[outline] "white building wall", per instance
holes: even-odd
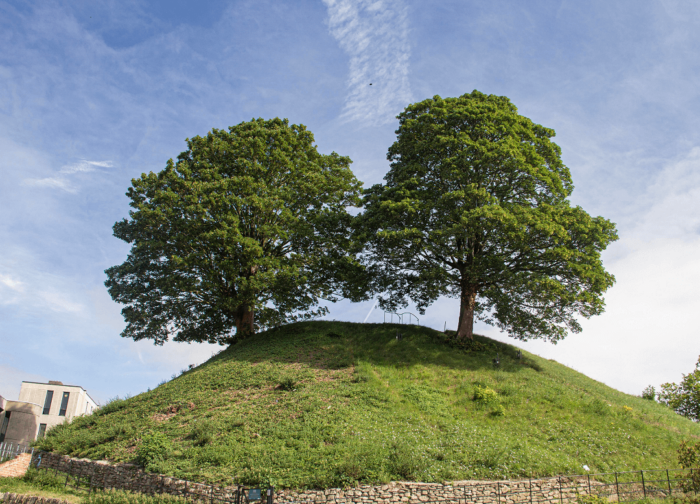
[[[37,435],[41,424],[45,424],[47,430],[54,426],[70,420],[74,417],[92,413],[97,406],[95,402],[82,387],[52,383],[22,382],[19,398],[20,401],[36,404],[40,406],[40,413],[37,419]],[[47,391],[54,391],[48,414],[43,414]],[[69,393],[65,415],[59,415],[64,393]]]

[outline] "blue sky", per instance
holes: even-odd
[[[149,171],[159,171],[185,148],[185,139],[256,117],[286,117],[313,130],[320,151],[351,156],[355,174],[368,185],[380,182],[387,169],[386,150],[395,138],[396,114],[409,103],[437,95],[456,96],[475,90],[509,97],[524,115],[554,130],[575,183],[573,202],[617,222],[621,239],[605,252],[605,264],[618,280],[607,296],[607,313],[583,324],[584,331],[555,346],[532,341],[524,347],[559,361],[623,391],[637,395],[647,385],[677,380],[692,369],[700,350],[699,328],[700,296],[700,3],[676,1],[480,1],[340,0],[167,2],[82,0],[29,2],[0,0],[0,384],[0,395],[16,399],[21,380],[57,380],[83,386],[99,401],[147,390],[191,363],[201,363],[220,348],[206,345],[136,343],[119,337],[124,322],[103,286],[105,269],[123,261],[129,248],[110,234],[114,222],[128,216],[126,192],[132,178]],[[456,327],[457,300],[443,299],[434,304],[420,321],[435,328]],[[368,315],[372,302],[333,304],[330,319],[361,321]],[[478,323],[475,331],[508,340],[501,332]],[[382,321],[382,312],[374,309],[368,321]]]

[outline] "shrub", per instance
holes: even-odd
[[[198,446],[203,446],[210,443],[214,438],[215,430],[214,426],[210,421],[204,420],[200,420],[195,422],[189,436],[193,441],[193,445]]]
[[[93,413],[99,415],[104,415],[118,411],[122,409],[127,406],[126,398],[122,399],[117,396],[111,399],[110,399],[102,406]]]
[[[284,377],[280,382],[277,388],[281,390],[288,391],[292,391],[296,390],[297,386],[297,382],[291,377]]]
[[[684,475],[685,481],[681,481],[681,487],[684,492],[697,492],[700,488],[700,441],[694,444],[690,444],[683,440],[678,448],[677,455],[680,466],[684,469],[688,469],[689,473]]]
[[[428,464],[424,458],[414,452],[407,444],[399,443],[395,443],[389,457],[389,468],[390,472],[402,479],[407,480],[420,480],[420,473],[426,469]]]
[[[503,417],[506,415],[506,411],[503,405],[499,404],[498,404],[491,410],[490,415],[494,417]]]
[[[33,468],[29,468],[26,473],[22,476],[21,480],[32,485],[32,486],[47,490],[59,491],[64,489],[65,483],[65,475],[57,475],[52,472],[45,470]]]
[[[498,402],[498,393],[494,390],[488,387],[477,385],[474,390],[473,400],[481,402],[488,404]]]
[[[654,387],[650,385],[649,384],[642,392],[642,393],[641,397],[644,399],[654,401],[656,400],[656,392]]]
[[[147,470],[151,470],[155,469],[156,465],[164,461],[172,450],[172,446],[170,441],[164,433],[155,431],[151,431],[145,433],[142,437],[141,442],[137,450],[137,462],[143,466]]]
[[[576,504],[609,504],[609,500],[605,497],[594,494],[588,494],[582,495],[577,493]]]

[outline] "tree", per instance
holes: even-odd
[[[501,328],[517,339],[541,338],[555,342],[565,337],[567,330],[581,331],[575,316],[591,317],[604,311],[603,293],[614,283],[614,277],[603,269],[600,253],[617,238],[614,224],[601,217],[592,217],[579,207],[572,207],[568,200],[573,188],[570,172],[561,160],[561,149],[549,139],[556,133],[518,114],[515,106],[506,98],[474,92],[455,98],[434,98],[410,105],[400,114],[396,140],[387,153],[392,164],[383,184],[375,185],[365,192],[365,210],[360,230],[367,242],[364,258],[377,275],[372,288],[380,294],[380,304],[385,310],[406,306],[410,298],[421,312],[440,296],[459,297],[458,338],[472,338],[474,316]]]
[[[694,371],[686,375],[681,375],[684,377],[679,384],[671,383],[665,383],[660,386],[660,391],[658,395],[660,402],[672,408],[677,413],[694,421],[700,421],[700,356]]]
[[[127,305],[121,310],[127,324],[122,336],[136,340],[151,339],[158,345],[168,340],[229,343],[264,328],[325,313],[318,300],[335,301],[340,294],[358,300],[365,294],[344,281],[361,270],[348,239],[352,218],[345,209],[360,203],[361,184],[348,168],[352,160],[337,154],[323,155],[316,150],[313,134],[302,125],[290,125],[286,119],[256,119],[187,140],[188,149],[158,173],[143,174],[129,187],[130,217],[114,224],[114,235],[132,245],[125,263],[106,270],[108,291],[115,301]]]

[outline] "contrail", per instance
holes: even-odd
[[[376,125],[392,122],[397,114],[411,102],[412,98],[408,76],[409,72],[410,46],[407,9],[402,0],[324,0],[329,14],[328,26],[331,34],[350,57],[348,87],[342,119],[354,121],[359,120]]]
[[[375,308],[378,301],[379,300],[375,300],[375,301],[372,307],[365,318],[363,322],[365,324],[372,312]]]

